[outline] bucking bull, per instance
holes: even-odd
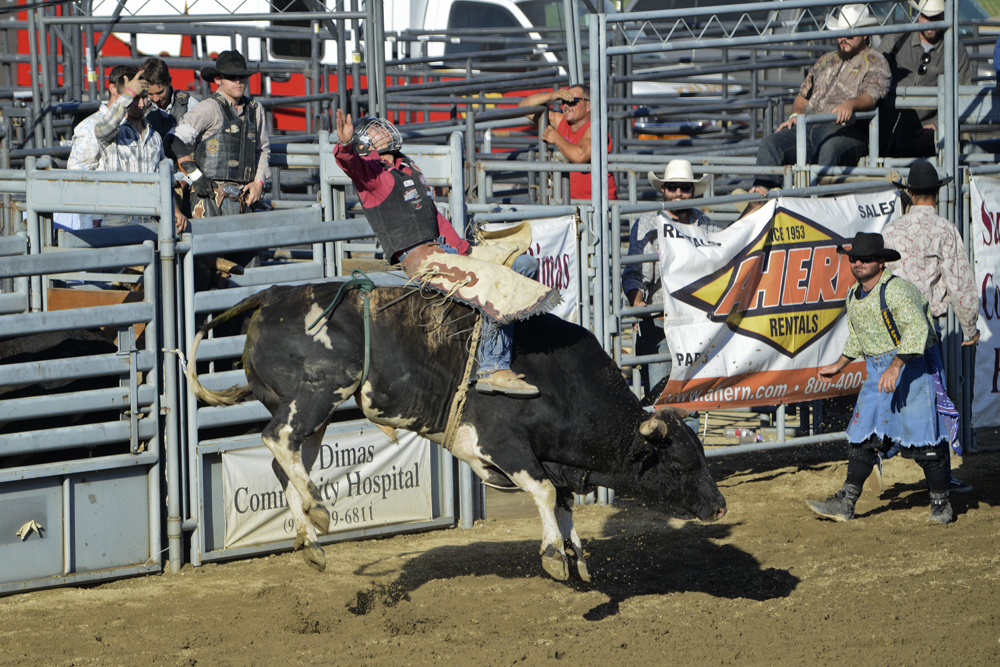
[[[276,459],[275,471],[285,490],[297,531],[295,546],[312,566],[325,570],[325,554],[316,537],[329,529],[330,516],[308,472],[313,462],[302,458],[304,444],[318,444],[336,407],[353,395],[368,419],[390,434],[402,428],[443,444],[453,399],[465,373],[476,314],[472,309],[412,287],[375,287],[370,298],[370,369],[364,382],[365,351],[364,308],[359,289],[347,289],[333,309],[324,314],[341,287],[340,282],[292,287],[279,285],[250,297],[203,326],[193,342],[187,374],[192,389],[201,400],[214,405],[232,405],[254,396],[273,414],[261,437]],[[708,469],[701,443],[676,412],[665,408],[650,416],[629,390],[620,371],[588,330],[550,315],[538,315],[515,325],[512,368],[540,388],[540,396],[529,399],[484,395],[470,389],[452,437],[452,454],[468,464],[490,486],[521,489],[531,496],[542,518],[542,568],[559,581],[569,577],[572,556],[580,579],[590,581],[580,539],[571,520],[572,495],[602,486],[649,501],[675,517],[715,522],[726,514],[726,503]],[[249,384],[220,392],[206,390],[198,381],[194,363],[199,342],[213,326],[252,312],[242,361]]]

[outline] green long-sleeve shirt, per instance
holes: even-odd
[[[898,277],[889,282],[886,291],[886,301],[900,334],[901,339],[899,345],[894,344],[882,319],[879,294],[881,287],[892,275],[890,269],[884,269],[878,282],[864,299],[859,300],[853,296],[858,287],[857,283],[852,287],[847,307],[849,333],[842,355],[851,358],[857,358],[863,355],[876,356],[896,349],[898,354],[922,355],[927,348],[938,342],[929,313],[928,303],[916,286]]]

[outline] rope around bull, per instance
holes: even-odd
[[[363,385],[369,373],[371,348],[370,323],[370,298],[375,286],[374,282],[362,270],[354,269],[351,279],[343,283],[334,298],[329,305],[313,323],[307,327],[307,331],[314,327],[333,310],[346,288],[358,286],[362,293],[364,331],[364,351],[363,374],[360,385]]]

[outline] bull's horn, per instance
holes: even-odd
[[[689,411],[683,408],[667,405],[669,406],[664,406],[657,410],[657,414],[665,415],[670,414],[676,415],[677,418],[683,420],[689,416]]]
[[[640,433],[647,438],[654,437],[661,438],[667,434],[667,426],[662,420],[655,416],[643,422],[640,427]]]
[[[244,268],[236,263],[221,257],[215,257],[215,270],[227,273],[231,275],[244,275]]]

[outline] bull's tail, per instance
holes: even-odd
[[[202,386],[198,378],[196,367],[196,356],[198,347],[207,332],[219,325],[241,314],[259,309],[267,301],[267,289],[242,301],[205,324],[198,332],[195,337],[188,356],[189,361],[186,371],[187,378],[191,390],[198,399],[208,404],[216,406],[229,406],[238,404],[246,400],[252,393],[249,385],[237,386],[221,391],[215,391],[209,390]]]

